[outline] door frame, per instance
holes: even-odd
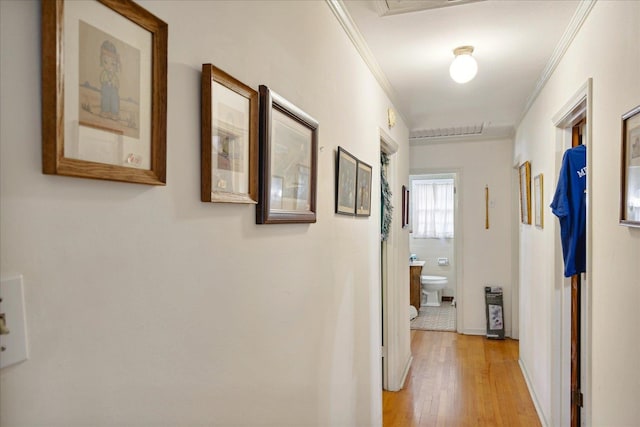
[[[384,390],[395,391],[402,389],[412,361],[410,352],[407,360],[403,360],[403,353],[400,347],[400,336],[402,328],[409,329],[408,308],[408,299],[404,303],[398,294],[400,288],[405,282],[401,281],[398,276],[400,246],[401,240],[398,234],[398,216],[394,214],[391,226],[389,236],[386,242],[381,242],[380,264],[381,308],[382,346],[381,350],[382,362],[382,385]],[[391,189],[397,188],[398,178],[398,165],[395,156],[400,146],[380,127],[379,132],[380,151],[389,155],[390,160],[387,171],[387,178]],[[395,206],[399,205],[396,193],[392,192]],[[403,312],[407,314],[403,317],[407,323],[399,322]],[[406,276],[408,289],[408,266]]]
[[[555,265],[554,270],[554,291],[552,295],[552,317],[553,329],[551,352],[551,379],[552,425],[570,425],[571,413],[571,279],[564,277],[559,223],[553,222],[555,239],[554,252]],[[572,135],[572,128],[581,121],[586,119],[585,133],[583,137],[584,144],[589,147],[591,143],[592,127],[592,80],[590,77],[582,86],[556,114],[552,120],[556,129],[556,158],[554,183],[557,182],[564,152],[571,147]],[[583,274],[581,283],[580,338],[581,391],[583,395],[583,406],[581,412],[581,425],[590,426],[592,409],[591,379],[592,365],[591,355],[592,343],[592,294],[589,274]],[[592,226],[591,199],[592,177],[590,170],[592,150],[587,149],[587,201],[586,224],[586,272],[592,271]]]

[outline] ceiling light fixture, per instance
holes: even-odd
[[[460,84],[469,82],[476,76],[478,69],[477,63],[472,54],[474,50],[473,46],[462,46],[454,49],[453,51],[455,58],[449,69],[451,78],[455,81]]]

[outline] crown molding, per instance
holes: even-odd
[[[525,107],[516,127],[520,124],[548,81],[576,36],[595,4],[598,0],[581,0],[581,1],[563,35],[558,43],[547,64],[543,70],[537,81],[534,89],[527,101]]]
[[[346,8],[342,0],[325,0],[327,4],[345,31],[367,66],[391,102],[396,107],[395,109],[407,126],[408,123],[398,109],[397,97],[391,84],[382,70],[361,33]]]

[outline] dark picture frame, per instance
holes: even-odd
[[[259,85],[260,108],[259,119],[259,137],[260,141],[259,156],[259,197],[256,212],[256,224],[293,223],[316,223],[317,150],[318,122],[302,110],[264,85]],[[274,182],[273,177],[277,177],[282,193],[278,196],[273,193]],[[277,200],[271,198],[277,196]]]
[[[640,105],[625,113],[622,117],[621,158],[621,166],[620,213],[619,224],[631,227],[640,227]]]
[[[357,165],[356,190],[356,216],[370,216],[371,214],[372,166],[362,161],[358,160]]]
[[[410,192],[407,186],[403,185],[402,188],[402,228],[408,227],[410,223]]]
[[[519,168],[520,201],[521,223],[531,225],[531,165],[529,161],[525,161]]]
[[[201,201],[206,202],[219,202],[256,204],[258,200],[258,124],[259,103],[258,92],[242,83],[222,70],[210,64],[202,64],[201,105]]]
[[[357,158],[343,148],[339,146],[336,153],[336,180],[335,203],[335,213],[339,214],[352,216],[356,214],[356,194],[357,166],[358,162]]]
[[[48,174],[156,185],[166,185],[166,130],[168,25],[132,0],[97,0],[89,2],[76,2],[64,0],[42,0],[42,169],[44,174]]]

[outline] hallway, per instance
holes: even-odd
[[[398,392],[383,392],[383,426],[388,427],[448,426],[454,427],[473,426],[541,426],[518,363],[518,342],[510,339],[503,341],[489,340],[482,336],[462,335],[450,332],[417,331],[411,331],[413,361],[404,389]]]

